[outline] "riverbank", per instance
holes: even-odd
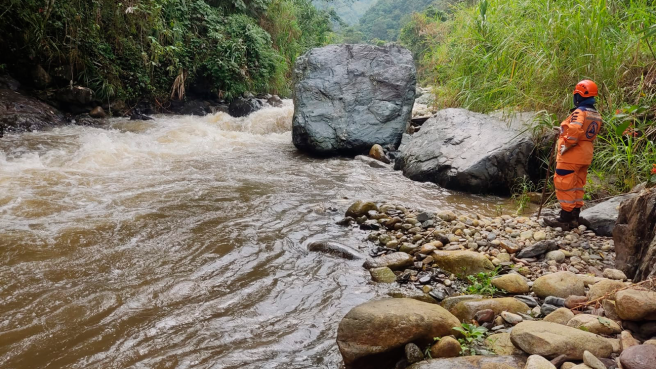
[[[582,225],[570,231],[548,227],[535,217],[501,215],[492,217],[470,212],[455,212],[448,210],[422,210],[391,203],[358,202],[350,206],[340,224],[367,231],[371,258],[364,263],[373,282],[399,286],[389,292],[399,306],[374,313],[365,313],[376,305],[392,303],[381,300],[353,309],[340,324],[337,341],[348,368],[372,366],[403,368],[426,359],[464,356],[451,364],[475,368],[482,368],[490,354],[504,361],[508,368],[524,368],[527,354],[540,356],[530,358],[526,368],[549,368],[553,366],[535,366],[546,356],[557,369],[566,362],[581,362],[585,350],[590,351],[610,368],[622,357],[637,355],[627,350],[629,339],[638,348],[641,341],[649,341],[656,331],[647,331],[639,322],[654,311],[656,292],[649,292],[649,284],[632,284],[616,266],[615,244],[612,238],[599,236]],[[439,334],[431,331],[439,342],[434,343],[424,324],[410,317],[425,314],[424,319],[449,319],[455,317],[456,327],[465,331]],[[412,368],[440,368],[448,363],[444,359],[415,364]],[[388,332],[375,338],[366,338],[367,326]],[[445,308],[428,313],[424,310],[437,304]],[[634,306],[630,301],[644,301],[645,306]],[[416,306],[409,301],[422,301],[427,306]],[[577,349],[567,353],[567,346],[576,345]],[[516,359],[503,359],[503,355],[515,355]],[[396,324],[406,324],[404,329],[396,328]],[[596,334],[607,338],[595,341]],[[575,364],[566,364],[561,368],[570,368]],[[395,314],[406,317],[398,321]],[[360,325],[354,325],[353,321],[363,321]]]

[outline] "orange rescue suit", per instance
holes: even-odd
[[[570,212],[577,208],[581,208],[584,204],[583,200],[588,168],[592,161],[594,146],[593,142],[596,138],[602,126],[602,117],[593,107],[578,107],[560,125],[560,134],[556,148],[558,151],[556,173],[554,179],[557,197],[563,210]]]

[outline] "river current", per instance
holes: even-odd
[[[205,117],[161,116],[151,122],[113,119],[103,128],[68,126],[41,132],[7,135],[0,139],[0,368],[339,368],[342,362],[335,341],[338,322],[354,306],[385,294],[390,286],[374,285],[360,263],[306,251],[307,242],[326,238],[367,251],[365,232],[335,225],[350,203],[358,199],[389,202],[433,211],[447,209],[492,214],[506,201],[497,198],[462,195],[429,184],[410,181],[392,170],[372,168],[360,161],[345,158],[315,159],[298,152],[291,143],[292,104],[287,100],[283,108],[267,108],[239,120],[222,113]]]

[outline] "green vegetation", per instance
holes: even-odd
[[[187,92],[223,98],[234,97],[246,91],[288,94],[291,65],[297,56],[308,48],[327,43],[331,35],[329,14],[313,7],[310,0],[132,0],[124,2],[109,0],[9,0],[7,6],[0,10],[0,65],[6,65],[6,70],[22,77],[29,77],[36,66],[41,65],[52,77],[54,86],[65,86],[72,82],[92,88],[98,98],[134,100],[144,98],[159,99],[180,98]]]
[[[482,0],[474,4],[461,2],[449,15],[431,10],[414,15],[401,32],[400,41],[413,51],[420,64],[420,78],[424,84],[435,85],[437,108],[458,106],[481,112],[488,112],[500,109],[532,111],[544,111],[561,119],[549,118],[550,125],[541,125],[545,130],[559,124],[572,106],[571,91],[577,81],[587,78],[597,81],[600,91],[598,107],[606,123],[599,136],[595,157],[591,169],[606,181],[601,186],[609,193],[628,191],[633,185],[649,180],[656,157],[655,139],[656,93],[656,7],[652,0],[614,1],[514,0]]]
[[[362,34],[365,40],[375,43],[377,40],[388,41],[396,41],[398,37],[403,22],[409,19],[412,13],[422,11],[428,6],[437,1],[434,0],[414,0],[410,1],[392,0],[378,0],[372,7],[367,10],[360,20],[360,24],[358,29]]]
[[[531,182],[528,176],[523,176],[517,180],[516,184],[512,187],[512,199],[515,203],[517,207],[516,211],[516,215],[520,215],[524,213],[530,206],[531,200],[530,193],[536,190],[535,184]]]
[[[377,1],[375,0],[313,0],[313,2],[317,8],[327,10],[333,9],[338,17],[347,25],[355,25],[366,11]]]
[[[462,323],[461,327],[454,327],[453,329],[461,333],[465,337],[461,338],[457,338],[461,346],[461,355],[465,356],[476,355],[476,351],[475,346],[482,344],[483,339],[488,330],[487,328],[480,326],[476,326],[472,324]]]
[[[494,277],[498,275],[499,271],[499,267],[493,271],[489,272],[481,272],[475,275],[470,275],[466,277],[471,284],[465,288],[464,292],[468,294],[474,294],[492,296],[500,293],[504,293],[504,291],[497,288],[491,282]]]

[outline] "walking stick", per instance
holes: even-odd
[[[540,218],[541,214],[545,201],[545,197],[547,185],[551,174],[550,170],[551,164],[553,161],[554,156],[555,152],[555,148],[557,145],[557,137],[559,136],[556,136],[556,142],[552,144],[551,153],[550,152],[550,157],[547,168],[547,173],[543,187],[542,196],[540,205],[537,217]]]

